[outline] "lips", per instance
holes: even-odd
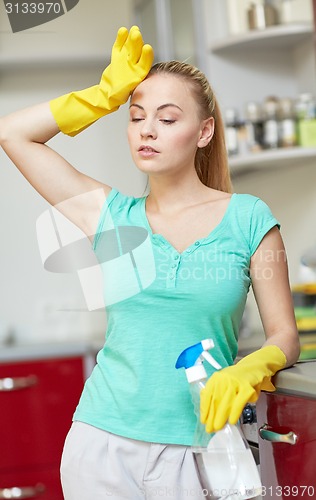
[[[138,150],[139,159],[140,158],[144,159],[142,160],[147,160],[155,158],[159,153],[156,149],[148,145],[142,145]]]
[[[142,145],[138,150],[140,152],[157,153],[159,152],[153,148],[149,146]]]

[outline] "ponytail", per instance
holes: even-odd
[[[222,191],[230,193],[232,192],[232,186],[229,169],[225,138],[224,125],[220,109],[219,109],[216,98],[214,96],[214,109],[212,115],[214,118],[214,133],[212,139],[206,147],[202,148],[198,148],[195,158],[195,167],[200,180],[204,184],[209,187]]]

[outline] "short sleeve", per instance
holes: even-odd
[[[249,244],[251,255],[253,255],[257,249],[260,243],[269,230],[276,226],[280,229],[280,224],[276,218],[273,215],[268,205],[259,198],[256,199],[253,209],[250,224],[250,237]]]

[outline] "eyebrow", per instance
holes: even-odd
[[[174,107],[178,109],[182,112],[184,111],[177,105],[172,103],[167,103],[162,105],[157,108],[157,111],[164,109],[168,107]],[[144,108],[140,105],[136,103],[132,103],[130,106],[130,108],[134,106],[135,107],[140,108],[138,109],[144,110]]]

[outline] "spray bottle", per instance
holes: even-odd
[[[203,365],[204,359],[218,371],[222,368],[208,351],[215,346],[212,339],[206,339],[184,350],[180,355],[176,363],[176,368],[185,368],[187,379],[190,385],[191,396],[197,418],[197,423],[193,441],[192,450],[204,490],[208,494],[207,498],[241,500],[253,498],[261,494],[262,487],[259,475],[253,455],[238,425],[231,425],[227,423],[222,429],[214,433],[207,433],[204,426],[200,421],[200,392],[207,380],[207,374]]]

